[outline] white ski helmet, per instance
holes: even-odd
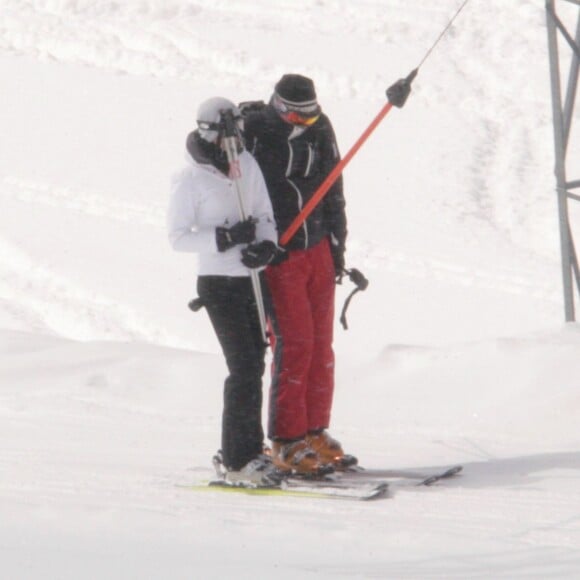
[[[241,122],[241,114],[239,109],[234,103],[227,99],[222,97],[213,97],[201,103],[197,112],[197,119],[199,134],[204,140],[215,144],[219,135],[218,130],[208,127],[221,121],[221,112],[225,110],[232,110],[234,118],[238,120],[238,128],[242,131]]]

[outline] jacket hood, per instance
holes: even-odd
[[[186,148],[188,153],[195,162],[201,165],[211,165],[227,176],[229,175],[229,164],[226,153],[220,148],[213,143],[211,143],[202,138],[197,130],[190,133],[186,140]]]

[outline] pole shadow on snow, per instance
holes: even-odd
[[[580,479],[580,451],[578,452],[560,452],[546,453],[500,459],[491,459],[485,462],[468,464],[463,468],[465,476],[461,482],[463,486],[473,488],[518,485],[527,485],[539,482],[553,476],[548,472],[556,470],[560,471],[568,469],[571,473],[567,476],[573,479]]]
[[[559,473],[558,478],[580,479],[580,451],[576,452],[561,452],[545,453],[497,459],[493,458],[479,462],[463,463],[463,469],[460,475],[445,482],[445,487],[459,487],[472,489],[528,485],[540,482],[553,476],[552,471],[569,471],[569,474]],[[393,477],[414,478],[421,474],[428,474],[444,470],[447,466],[430,466],[426,467],[403,469],[398,470],[394,469],[383,475]]]

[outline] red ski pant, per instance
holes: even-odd
[[[291,251],[287,260],[265,270],[273,306],[270,318],[272,327],[271,338],[273,355],[269,410],[268,435],[270,439],[280,440],[301,438],[311,431],[327,428],[329,424],[334,386],[334,354],[332,349],[334,308],[335,274],[328,239],[307,250]]]

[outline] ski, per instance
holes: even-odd
[[[443,480],[452,478],[460,474],[464,467],[460,465],[456,465],[446,469],[432,473],[427,473],[411,470],[382,469],[370,468],[366,469],[358,466],[353,466],[342,471],[335,472],[334,476],[339,481],[350,481],[354,480],[369,481],[380,479],[399,480],[409,480],[409,485],[420,486],[431,486]]]
[[[297,475],[291,475],[286,480],[289,485],[298,485],[305,480],[311,486],[319,486],[337,488],[348,488],[356,484],[361,485],[371,485],[376,482],[387,482],[391,491],[402,488],[423,487],[430,487],[441,481],[456,477],[462,470],[463,466],[458,465],[431,474],[413,471],[385,469],[366,469],[356,466],[342,471],[338,471],[318,477],[312,477],[305,479]]]
[[[337,486],[334,482],[321,480],[283,480],[279,486],[258,486],[241,482],[230,483],[222,479],[218,479],[205,483],[177,486],[191,491],[204,492],[216,492],[237,493],[256,496],[285,497],[294,498],[363,501],[372,501],[389,497],[388,492],[388,483],[380,481],[363,485],[354,484]]]
[[[399,488],[430,487],[441,481],[453,478],[462,472],[463,466],[457,465],[440,470],[432,469],[428,471],[372,468],[365,468],[353,463],[343,465],[335,471],[306,476],[295,474],[284,474],[279,483],[270,485],[260,485],[244,481],[227,481],[220,452],[212,458],[216,476],[215,480],[177,485],[183,489],[201,492],[219,492],[234,493],[258,496],[367,501],[393,497],[394,492]]]
[[[430,486],[442,480],[447,479],[454,477],[460,473],[463,469],[462,465],[458,465],[448,469],[440,474],[435,474],[427,477],[420,481],[417,485]]]

